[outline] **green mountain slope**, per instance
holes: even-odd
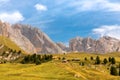
[[[8,51],[6,50],[10,49],[18,51],[21,50],[24,54],[24,51],[12,41],[10,39],[3,36],[0,36],[0,53],[4,51]]]

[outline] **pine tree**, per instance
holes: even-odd
[[[91,55],[90,59],[93,60],[93,57]]]
[[[67,58],[63,57],[62,60],[65,60]]]
[[[119,64],[119,77],[120,75],[120,62]]]
[[[33,61],[34,64],[36,61],[36,54],[34,54],[32,55]]]
[[[117,75],[117,71],[116,67],[112,66],[111,66],[110,70],[110,74],[113,75],[117,76],[115,75]]]
[[[19,50],[18,53],[19,56],[21,54],[21,50]]]
[[[35,64],[37,65],[41,64],[41,62],[37,57],[36,60]]]
[[[27,56],[25,56],[21,63],[24,64],[29,63],[29,57]]]
[[[54,55],[50,55],[50,60],[52,60],[53,56]]]
[[[108,62],[106,58],[103,60],[104,65],[105,64]]]
[[[111,57],[108,58],[109,62],[111,62]]]
[[[111,60],[111,64],[115,64],[116,62],[114,57],[112,57]]]
[[[86,56],[84,60],[87,61],[87,60]]]
[[[100,59],[98,55],[96,58],[96,60],[95,64],[100,64]]]
[[[41,62],[42,58],[41,60],[41,55],[37,55],[37,57]]]
[[[47,61],[53,60],[52,59],[53,56],[52,55],[48,55],[44,54],[46,55],[42,55],[32,54],[34,55],[30,55],[24,56],[24,58],[21,63],[25,64],[28,63],[35,63],[37,65]]]

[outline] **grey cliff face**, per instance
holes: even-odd
[[[61,48],[58,47],[47,35],[38,29],[37,28],[33,28],[29,25],[27,25],[17,24],[12,27],[15,28],[18,26],[19,26],[19,30],[21,31],[22,35],[24,35],[33,45],[34,46],[37,53],[61,53],[62,52]]]
[[[36,52],[34,47],[28,39],[23,35],[22,35],[21,31],[17,28],[10,27],[12,26],[8,23],[4,23],[0,21],[0,34],[1,36],[5,36],[9,38],[14,42],[22,49],[29,53],[33,53]]]
[[[120,52],[120,40],[110,37],[105,36],[105,37],[100,38],[96,43],[96,52],[104,53],[109,52]]]
[[[70,46],[71,51],[85,52],[92,53],[103,53],[116,52],[120,52],[120,40],[117,40],[117,39],[105,36],[106,37],[101,37],[100,39],[96,40],[95,40],[91,38],[82,38],[78,37],[70,40],[69,46]]]
[[[32,28],[31,26],[27,25],[17,24],[11,25],[7,23],[4,23],[0,21],[0,34],[1,36],[5,36],[9,38],[24,50],[29,53],[61,53],[62,51],[62,49],[57,46],[47,35],[38,29],[36,28]]]

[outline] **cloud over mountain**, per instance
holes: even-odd
[[[5,13],[0,13],[0,19],[5,22],[9,22],[13,24],[13,23],[17,23],[17,22],[25,20],[24,19],[24,18],[20,12],[16,11],[16,12],[9,13],[3,12]]]
[[[99,37],[108,36],[113,37],[119,39],[120,39],[120,26],[118,25],[109,25],[111,26],[107,25],[103,25],[105,26],[101,26],[97,28],[93,29],[93,33]]]

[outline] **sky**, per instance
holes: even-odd
[[[29,24],[35,27],[37,27],[42,31],[46,33],[53,41],[58,42],[62,42],[66,44],[68,44],[69,40],[78,36],[83,37],[89,37],[98,38],[104,36],[110,36],[115,38],[120,39],[120,0],[0,0],[0,19],[4,22],[8,22],[12,24],[19,23],[25,24]]]

